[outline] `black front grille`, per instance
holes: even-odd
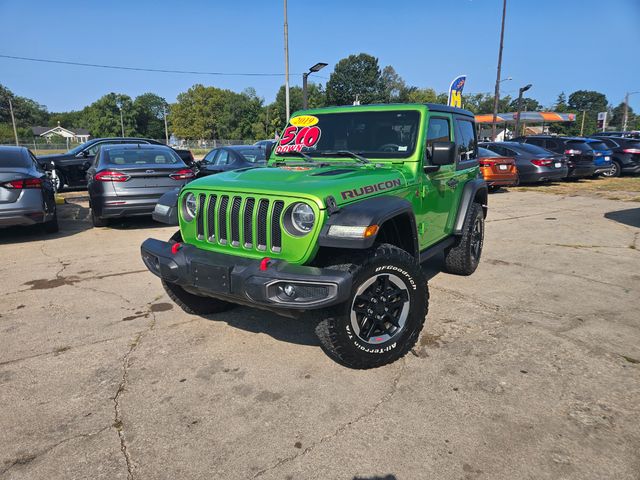
[[[208,241],[210,242],[215,240],[215,211],[217,196],[212,194],[209,198],[209,201],[207,211],[207,227]]]
[[[240,219],[239,217],[242,198],[237,196],[233,198],[230,221],[231,221],[231,242],[232,246],[240,246]]]
[[[267,216],[269,204],[269,200],[263,199],[259,201],[257,220],[257,246],[258,250],[266,250],[267,244]]]
[[[281,235],[280,220],[284,206],[284,202],[279,200],[274,202],[273,210],[271,218],[271,247],[272,251],[277,252],[281,251]]]
[[[245,248],[251,248],[253,245],[253,214],[255,203],[255,198],[248,198],[245,204],[245,209],[243,219],[244,243]]]
[[[227,225],[226,218],[228,206],[229,197],[225,195],[221,197],[220,206],[218,213],[218,235],[219,243],[223,244],[227,244]]]
[[[201,240],[204,238],[204,215],[201,213],[204,211],[205,201],[206,196],[203,194],[198,195],[197,214],[197,219],[196,228],[197,238]]]
[[[196,233],[198,239],[222,245],[229,245],[236,248],[255,249],[262,251],[281,252],[282,246],[282,237],[281,220],[285,207],[285,202],[281,200],[255,199],[257,198],[215,194],[207,195],[198,193],[197,198],[198,209],[196,223]]]

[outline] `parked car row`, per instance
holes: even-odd
[[[640,173],[640,139],[629,136],[594,135],[592,138],[544,135],[516,137],[512,141],[479,143],[480,169],[490,188],[496,189],[502,186],[563,180],[577,180],[581,178],[603,176],[612,177],[627,173]],[[515,169],[509,166],[510,159],[514,163]]]

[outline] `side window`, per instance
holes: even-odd
[[[477,145],[475,128],[472,122],[466,120],[458,119],[456,120],[457,130],[456,141],[459,157],[459,161],[473,160],[477,158]]]
[[[104,145],[109,144],[106,142],[98,142],[90,147],[88,150],[84,150],[88,153],[88,156],[95,156],[99,149]]]
[[[427,137],[426,141],[428,147],[434,142],[446,142],[450,141],[450,128],[448,119],[440,117],[431,117],[429,121],[427,133]]]
[[[502,147],[503,153],[501,153],[505,156],[514,157],[518,156],[520,154],[516,151],[505,147],[503,149]]]
[[[219,150],[212,150],[203,158],[203,162],[206,163],[210,164],[214,163],[214,161],[215,157]]]
[[[226,150],[220,150],[215,162],[216,166],[223,166],[228,164],[229,162],[229,152]]]
[[[616,148],[620,146],[614,141],[610,139],[603,138],[602,140],[608,147],[612,148]]]

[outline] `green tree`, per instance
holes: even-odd
[[[521,101],[521,111],[525,112],[538,111],[542,111],[543,107],[538,101],[532,98],[523,97]],[[509,104],[506,111],[511,112],[517,112],[518,106],[518,98],[514,98]]]
[[[405,103],[409,101],[409,97],[412,89],[406,85],[405,81],[398,75],[392,66],[386,66],[382,71],[380,80],[381,84],[381,100],[386,103]]]
[[[608,125],[617,129],[622,130],[624,123],[624,102],[622,102],[612,109],[610,113],[610,117],[608,121]],[[634,113],[632,108],[629,105],[628,110],[628,115],[627,128],[633,128],[637,121],[637,117]]]
[[[332,105],[344,105],[351,104],[357,99],[363,104],[367,104],[384,101],[384,90],[381,78],[381,73],[377,58],[364,53],[360,53],[340,60],[336,65],[326,85],[327,93],[327,104]]]
[[[139,136],[136,126],[136,114],[131,97],[121,94],[117,94],[112,92],[102,97],[83,109],[81,113],[81,121],[93,137],[118,137],[122,136],[121,125],[120,109],[118,105],[121,105],[124,128],[124,136]]]
[[[133,105],[135,118],[136,128],[140,135],[148,138],[161,139],[165,139],[164,116],[164,109],[168,107],[165,99],[153,93],[146,93],[139,96],[133,101]]]
[[[576,120],[575,124],[569,126],[569,134],[579,134],[582,120],[582,112],[585,112],[584,135],[589,135],[595,133],[597,129],[597,116],[598,112],[607,111],[608,103],[605,95],[595,91],[580,90],[570,94],[568,101],[568,110],[576,113]]]
[[[438,95],[434,89],[430,88],[424,88],[410,87],[407,93],[407,101],[410,103],[436,103]]]
[[[13,107],[13,111],[16,123],[18,129],[30,132],[30,127],[35,126],[43,126],[47,125],[49,118],[49,114],[44,106],[29,98],[17,96],[10,90],[2,85],[0,85],[0,124],[7,124],[11,129],[11,138],[13,138],[13,130],[9,104],[9,98]],[[29,136],[33,135],[29,133]]]
[[[475,94],[463,95],[462,102],[462,106],[475,114],[489,114],[493,113],[494,103],[494,95],[489,93],[479,93]],[[508,96],[501,97],[498,103],[498,113],[512,111],[509,108],[512,102],[512,97]]]

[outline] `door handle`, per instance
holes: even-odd
[[[447,186],[448,186],[453,189],[457,186],[459,182],[457,179],[453,178],[446,182]]]

